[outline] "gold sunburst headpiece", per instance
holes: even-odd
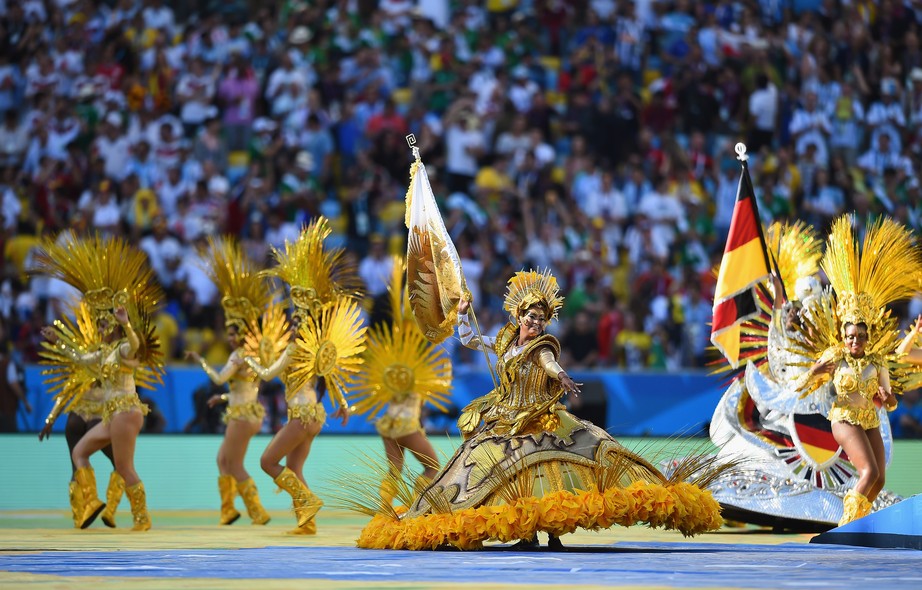
[[[405,265],[402,259],[395,256],[389,291],[392,322],[379,324],[369,329],[364,358],[364,370],[359,373],[354,390],[354,408],[357,413],[369,413],[370,417],[375,415],[391,402],[400,401],[413,394],[443,411],[448,400],[451,381],[451,362],[441,349],[426,338],[412,315],[407,290],[404,286]]]
[[[221,304],[225,315],[225,326],[234,326],[243,335],[249,328],[250,324],[256,320],[268,304],[270,297],[268,289],[256,266],[245,254],[236,239],[229,237],[209,238],[210,259],[207,272],[222,294]]]
[[[820,260],[822,256],[822,242],[818,240],[814,228],[799,220],[792,223],[773,223],[766,232],[766,246],[773,254],[780,277],[788,292],[788,296],[794,299],[802,299],[803,290],[798,288],[799,284],[803,284],[804,280],[818,273]]]
[[[915,245],[912,232],[892,219],[882,218],[870,224],[860,248],[853,231],[854,216],[850,214],[839,217],[834,221],[828,242],[827,250],[821,265],[836,295],[836,313],[840,330],[844,330],[845,325],[863,323],[867,325],[870,339],[875,338],[874,332],[880,329],[889,315],[885,306],[893,302],[912,297],[916,290],[917,278],[922,270],[922,256]]]
[[[558,310],[562,307],[564,298],[559,295],[559,288],[556,278],[551,274],[548,268],[541,272],[532,270],[518,272],[508,281],[506,294],[503,307],[513,319],[513,323],[518,324],[518,319],[529,308],[535,305],[540,305],[544,307],[550,321],[557,318]]]
[[[364,338],[366,327],[362,325],[361,310],[356,300],[344,298],[323,309],[317,316],[309,315],[300,325],[288,380],[288,391],[293,394],[314,378],[324,378],[332,396],[341,407],[348,407],[345,391],[362,365],[361,353],[365,350]]]
[[[296,242],[286,242],[284,250],[273,248],[273,254],[277,262],[277,266],[264,272],[265,275],[278,277],[290,285],[290,294],[294,310],[293,315],[303,320],[307,316],[318,316],[325,309],[342,297],[357,299],[362,296],[361,284],[354,264],[345,254],[343,248],[327,248],[324,242],[332,231],[326,218],[321,216],[303,228]]]
[[[145,253],[120,238],[104,238],[98,234],[90,237],[80,238],[72,235],[61,236],[56,240],[45,240],[37,257],[33,273],[47,275],[60,279],[80,291],[95,320],[106,319],[114,328],[115,322],[112,312],[119,307],[135,307],[143,313],[150,313],[163,302],[163,292],[149,264]]]

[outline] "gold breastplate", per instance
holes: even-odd
[[[878,372],[875,365],[867,358],[857,359],[845,354],[842,365],[841,363],[834,376],[833,381],[838,396],[845,397],[857,393],[867,400],[871,400],[877,393],[879,385]]]

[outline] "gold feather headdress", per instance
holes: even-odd
[[[822,256],[822,242],[817,239],[814,228],[799,220],[792,223],[773,223],[766,232],[766,245],[774,257],[783,284],[788,291],[788,296],[793,299],[799,298],[796,287],[798,281],[814,275],[818,273],[820,260]]]
[[[551,274],[548,268],[541,272],[532,270],[518,272],[508,281],[506,294],[503,307],[509,313],[513,323],[517,324],[520,316],[529,308],[535,305],[542,305],[547,310],[549,322],[557,317],[557,313],[563,304],[563,297],[559,296],[559,288],[556,278]]]
[[[293,315],[302,320],[306,316],[319,316],[322,310],[332,305],[340,298],[359,299],[362,295],[361,284],[354,264],[345,254],[343,248],[327,248],[323,242],[331,233],[327,219],[321,216],[303,228],[295,243],[286,242],[284,250],[273,248],[273,254],[278,263],[276,267],[263,271],[264,275],[278,277],[289,285],[292,303],[295,309]]]
[[[864,239],[860,247],[853,231],[854,215],[844,215],[834,221],[821,266],[830,282],[826,296],[818,298],[809,315],[803,316],[802,339],[792,339],[792,351],[810,359],[839,360],[846,354],[842,341],[846,325],[864,323],[868,330],[868,341],[865,350],[866,357],[888,365],[894,392],[901,392],[911,373],[892,356],[900,340],[896,319],[887,306],[893,302],[914,296],[917,278],[922,272],[922,256],[915,245],[911,231],[889,218],[882,218],[867,227]],[[804,398],[828,380],[828,376],[812,380],[807,371],[798,387]],[[813,361],[808,361],[797,366],[809,366]]]
[[[207,270],[210,277],[217,286],[222,295],[221,304],[224,311],[226,326],[235,326],[241,334],[247,332],[250,326],[259,316],[269,303],[270,297],[269,291],[255,264],[246,255],[235,238],[229,236],[221,238],[209,238],[209,245],[211,256]]]
[[[150,313],[162,303],[164,294],[149,264],[145,253],[119,238],[104,238],[97,234],[91,237],[81,238],[71,235],[60,236],[57,241],[45,240],[36,258],[36,265],[32,272],[58,278],[79,290],[95,321],[106,318],[111,326],[116,325],[112,313],[118,307],[125,307],[130,312]]]
[[[828,242],[827,250],[821,265],[836,295],[836,313],[840,330],[844,330],[845,325],[863,323],[867,325],[870,339],[875,339],[874,333],[880,330],[889,314],[885,306],[898,300],[911,298],[916,292],[918,277],[922,268],[922,256],[915,244],[912,232],[892,219],[882,218],[869,225],[860,249],[853,231],[854,216],[850,214],[839,217],[834,221]]]
[[[404,286],[405,265],[402,259],[395,256],[389,290],[392,322],[375,325],[369,330],[364,357],[365,367],[359,374],[354,389],[355,411],[359,413],[369,412],[371,418],[391,402],[402,400],[414,393],[444,412],[451,384],[451,366],[449,358],[438,347],[427,340],[413,317],[407,290]]]

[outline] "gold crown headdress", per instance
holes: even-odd
[[[766,233],[766,245],[774,257],[780,277],[791,299],[796,299],[798,295],[795,286],[798,280],[815,275],[819,269],[819,263],[822,256],[822,242],[817,239],[814,228],[799,220],[791,224],[775,222],[771,225]]]
[[[270,299],[269,291],[255,264],[246,256],[236,239],[229,237],[208,239],[211,256],[207,270],[210,277],[217,286],[222,295],[221,304],[224,311],[226,326],[235,326],[241,334],[245,333],[266,307]]]
[[[451,365],[449,359],[440,348],[427,340],[413,317],[407,290],[404,286],[405,264],[401,258],[395,256],[389,290],[392,322],[379,324],[369,329],[366,345],[364,370],[360,372],[354,389],[355,411],[359,413],[369,412],[371,417],[376,414],[387,404],[404,399],[413,393],[443,411],[448,400],[451,381]]]
[[[503,307],[510,315],[514,324],[518,324],[518,318],[529,308],[537,304],[544,306],[548,314],[548,322],[557,318],[557,313],[563,304],[563,297],[559,296],[559,288],[556,278],[551,274],[548,268],[541,272],[532,270],[518,272],[508,281],[506,294]]]
[[[131,315],[147,314],[157,308],[163,301],[163,292],[149,264],[145,253],[119,238],[104,238],[97,234],[91,237],[79,238],[72,234],[60,237],[57,241],[45,240],[36,259],[35,274],[45,274],[59,279],[80,290],[95,322],[105,318],[114,327],[115,322],[112,312],[119,307],[126,307]]]
[[[890,218],[882,218],[869,225],[860,249],[853,231],[854,216],[850,214],[839,217],[834,221],[828,242],[827,250],[821,265],[836,295],[836,313],[840,330],[844,330],[846,324],[866,323],[871,339],[875,337],[873,333],[880,329],[889,315],[886,306],[895,301],[912,297],[916,290],[917,278],[922,270],[922,256],[915,245],[911,231]]]
[[[284,250],[273,248],[273,254],[278,263],[276,267],[263,271],[265,275],[278,277],[290,285],[290,296],[295,309],[293,315],[303,319],[303,315],[318,316],[322,310],[333,304],[341,297],[356,299],[361,298],[361,286],[354,263],[347,258],[342,248],[327,248],[323,242],[331,233],[327,219],[321,216],[302,229],[296,242],[286,242]]]

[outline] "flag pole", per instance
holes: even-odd
[[[469,305],[468,311],[480,342],[481,344],[480,348],[484,355],[486,362],[495,390],[499,388],[497,378],[487,350],[484,344],[484,339],[479,322],[474,311],[473,305]],[[405,137],[407,143],[410,148],[417,166],[422,166],[420,150],[416,143],[415,135],[411,133]],[[466,278],[461,267],[461,277],[462,297],[470,297],[470,292],[466,284]]]

